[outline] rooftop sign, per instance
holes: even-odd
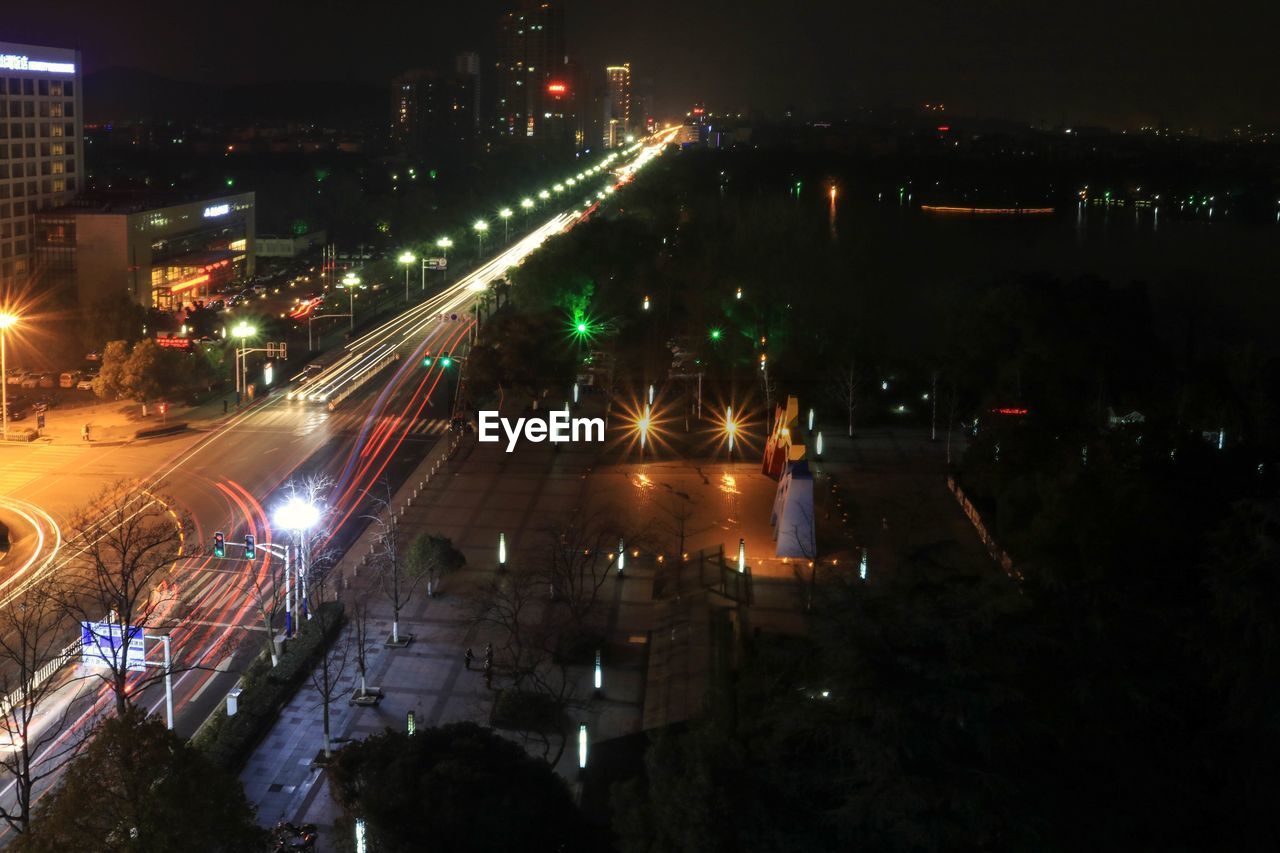
[[[69,74],[75,74],[75,63],[54,62],[39,60],[32,60],[28,56],[19,54],[0,54],[0,70],[11,70]]]

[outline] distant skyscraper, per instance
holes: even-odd
[[[456,53],[455,60],[455,71],[459,78],[469,83],[473,96],[471,111],[473,126],[473,137],[478,139],[481,134],[483,96],[481,72],[481,60],[479,54],[473,51]]]
[[[83,186],[82,99],[79,52],[69,49],[0,42],[0,117],[0,208],[0,289],[25,281],[33,272],[34,236],[33,217],[40,210],[60,206],[71,200]]]
[[[462,74],[440,74],[424,68],[409,71],[393,80],[391,92],[391,135],[393,144],[402,154],[413,155],[431,154],[465,147],[475,139],[476,126],[475,107],[475,89],[479,76]]]
[[[556,117],[562,113],[565,94],[571,94],[566,73],[567,57],[565,47],[563,8],[556,4],[534,0],[522,0],[517,6],[501,15],[498,26],[497,57],[494,68],[494,130],[497,135],[518,139],[536,139],[559,136],[564,131],[564,122]]]
[[[604,147],[613,148],[621,146],[632,127],[631,118],[631,71],[629,63],[606,67],[606,88],[604,126]]]

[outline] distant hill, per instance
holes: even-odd
[[[266,118],[323,122],[328,121],[381,120],[387,115],[389,94],[386,87],[360,82],[309,82],[289,81],[230,86],[182,82],[134,68],[116,67],[88,74],[84,81],[84,108],[86,121],[92,123],[140,121],[229,121]]]

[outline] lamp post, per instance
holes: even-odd
[[[534,206],[534,202],[532,198],[527,197],[521,200],[520,205],[525,213],[525,221],[526,229],[528,226],[528,218]]]
[[[247,355],[245,343],[246,339],[256,334],[256,329],[252,326],[242,322],[231,330],[233,337],[240,338],[240,346],[237,351],[237,360],[239,365],[237,390],[243,397],[247,397]]]
[[[342,286],[348,291],[349,297],[349,303],[350,329],[354,331],[354,291],[358,286],[361,280],[353,273],[348,273],[342,280]]]
[[[483,243],[484,235],[488,228],[488,222],[484,220],[477,220],[473,225],[473,229],[476,231],[478,240],[478,258],[483,255]]]
[[[504,243],[509,243],[509,220],[513,212],[509,207],[505,207],[499,212],[499,216],[502,218],[504,226]]]
[[[7,395],[7,387],[6,338],[6,330],[18,323],[18,317],[10,313],[0,313],[0,404],[2,429],[0,427],[0,441],[7,437],[8,416]]]
[[[398,261],[405,266],[405,298],[407,303],[410,297],[409,292],[409,276],[410,266],[417,258],[410,252],[406,251],[399,256]]]
[[[538,192],[538,198],[540,201],[545,203],[550,197],[550,192],[544,189]]]
[[[440,249],[443,254],[446,268],[441,270],[442,274],[442,285],[447,278],[447,272],[448,250],[453,246],[453,242],[448,236],[439,238],[436,242],[436,246]]]
[[[310,562],[307,533],[320,519],[321,511],[315,504],[295,496],[276,511],[274,520],[277,526],[298,535],[299,545],[293,567],[286,559],[286,636],[292,636],[293,627],[290,613],[297,612],[310,618],[307,601],[307,585]],[[298,584],[291,584],[290,570],[296,572]],[[297,602],[290,608],[290,600],[295,595]]]

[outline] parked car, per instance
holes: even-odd
[[[39,388],[50,389],[56,387],[58,381],[54,374],[49,372],[45,372],[38,375],[37,383]]]
[[[25,401],[12,399],[7,401],[8,411],[7,416],[9,421],[18,421],[24,419],[27,415],[27,407]]]
[[[101,360],[101,356],[99,352],[94,351],[86,354],[84,360],[92,362],[97,362]]]
[[[12,385],[20,385],[27,372],[19,368],[9,368],[5,377],[5,383]]]
[[[60,374],[59,381],[59,387],[64,388],[74,388],[79,380],[81,375],[79,371],[68,371]]]
[[[20,384],[23,389],[34,389],[39,387],[40,374],[36,372],[28,372],[23,377]]]
[[[41,407],[45,410],[51,409],[57,407],[59,401],[57,396],[51,394],[38,397],[35,404],[37,408]]]
[[[90,376],[85,376],[80,379],[75,386],[77,390],[84,391],[93,391],[93,383],[94,377]]]

